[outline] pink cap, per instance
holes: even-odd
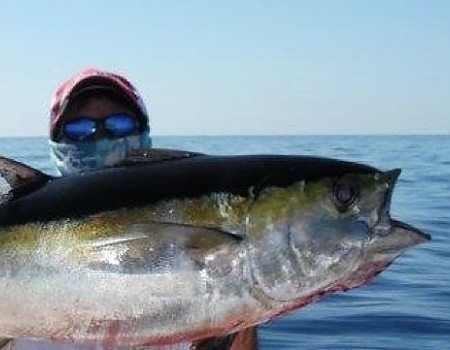
[[[135,87],[124,77],[110,72],[102,71],[95,69],[87,69],[80,72],[61,84],[55,92],[51,102],[50,123],[51,135],[55,127],[64,113],[70,100],[81,92],[87,90],[105,88],[115,91],[129,101],[131,106],[138,112],[146,125],[148,125],[148,114],[144,103]]]

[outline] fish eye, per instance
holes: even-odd
[[[334,184],[333,194],[333,198],[336,205],[339,211],[343,211],[348,209],[357,200],[359,195],[359,191],[358,187],[356,183],[347,179],[340,179]]]

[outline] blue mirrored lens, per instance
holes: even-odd
[[[63,132],[65,136],[71,140],[76,141],[82,141],[94,134],[97,130],[95,121],[91,119],[87,118],[80,118],[67,122],[63,127]]]
[[[123,137],[131,134],[136,132],[138,128],[138,124],[136,118],[130,115],[124,114],[116,114],[105,118],[104,123],[104,128],[111,136],[116,137]]]

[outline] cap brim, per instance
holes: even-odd
[[[67,104],[60,114],[63,116],[65,112],[70,105],[70,102],[84,95],[94,94],[98,92],[100,93],[104,92],[109,93],[117,97],[117,99],[123,103],[142,119],[143,123],[148,123],[148,118],[142,111],[140,107],[132,97],[119,85],[111,79],[96,76],[96,77],[87,78],[73,87],[72,91],[67,95]]]
[[[130,103],[135,104],[135,102],[131,100],[127,93],[123,91],[123,90],[117,83],[110,79],[102,77],[95,76],[95,77],[86,78],[74,86],[66,98],[69,101],[74,99],[85,93],[93,92],[98,91],[110,91],[115,93],[120,96],[130,101]]]

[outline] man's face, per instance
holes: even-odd
[[[98,96],[85,99],[83,102],[67,111],[62,117],[58,124],[59,131],[56,136],[56,142],[78,142],[66,136],[63,130],[67,124],[84,118],[88,118],[97,121],[101,121],[112,115],[126,115],[132,117],[135,121],[136,125],[139,126],[139,120],[129,108],[110,99],[107,97]],[[103,127],[98,127],[94,134],[88,138],[91,140],[98,140],[106,138],[111,138],[111,134]],[[132,134],[138,133],[139,128],[138,126]]]

